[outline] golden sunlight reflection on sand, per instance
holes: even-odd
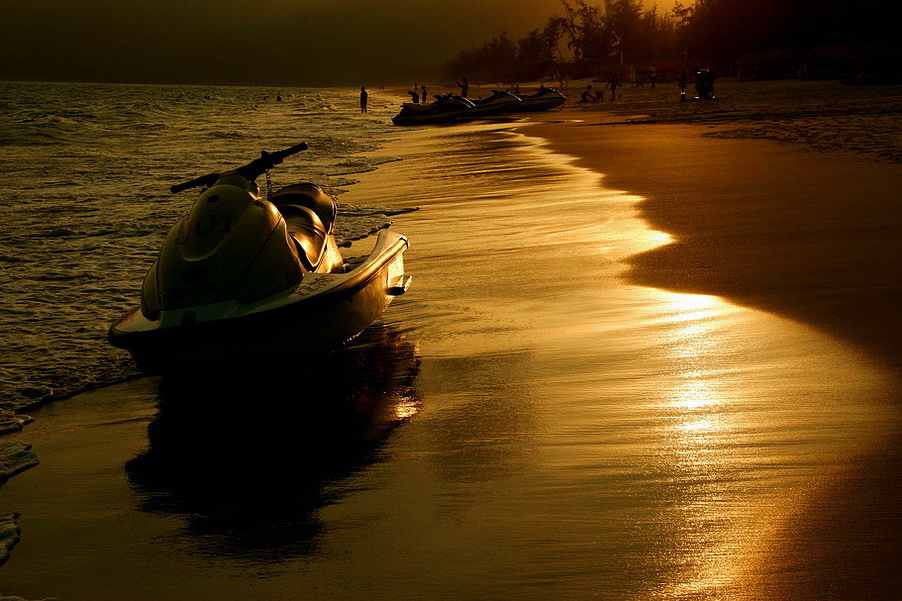
[[[729,394],[729,375],[710,368],[709,357],[728,356],[731,349],[721,348],[726,342],[716,334],[722,319],[734,309],[722,300],[713,296],[661,292],[665,316],[662,320],[669,330],[666,344],[675,369],[675,381],[664,390],[664,397],[670,401],[662,406],[662,418],[670,424],[665,430],[671,440],[668,446],[682,478],[697,483],[688,498],[672,512],[675,530],[683,533],[690,543],[686,548],[692,559],[673,557],[672,561],[686,565],[687,573],[664,587],[664,598],[691,598],[722,589],[730,579],[726,575],[736,571],[735,562],[743,560],[729,536],[724,537],[732,528],[723,526],[731,519],[720,498],[731,493],[719,481],[732,462],[730,443],[743,437],[732,418]]]
[[[737,307],[713,296],[651,291],[660,298],[658,319],[670,371],[660,390],[660,402],[653,406],[660,421],[662,461],[673,464],[675,477],[683,483],[682,500],[664,515],[662,528],[677,535],[669,562],[684,566],[682,575],[662,585],[656,596],[666,599],[727,598],[753,599],[761,571],[782,569],[768,554],[772,533],[789,519],[820,480],[816,465],[826,466],[861,445],[861,435],[850,434],[880,420],[879,407],[865,402],[849,405],[843,390],[865,389],[881,379],[844,346],[801,325],[758,311]],[[803,358],[817,348],[823,354],[824,365],[815,365]],[[849,435],[840,437],[829,434],[839,428],[848,428]],[[808,440],[810,432],[823,432]]]
[[[408,398],[399,400],[393,407],[394,417],[398,420],[404,420],[409,419],[416,415],[419,409],[419,404],[416,399]]]
[[[744,598],[758,577],[749,566],[768,565],[759,543],[817,481],[819,470],[867,441],[861,433],[879,420],[879,408],[863,399],[881,386],[881,378],[845,346],[807,327],[773,315],[733,305],[716,296],[677,293],[622,284],[623,259],[673,241],[669,234],[650,229],[635,210],[642,198],[604,188],[604,176],[576,166],[573,157],[548,152],[544,141],[516,134],[512,150],[523,155],[518,169],[531,175],[524,183],[514,166],[479,163],[479,179],[441,178],[445,195],[479,200],[468,208],[479,215],[495,253],[528,248],[530,253],[504,255],[507,268],[494,270],[467,308],[467,336],[449,329],[447,343],[430,342],[427,352],[456,356],[465,338],[467,347],[504,356],[514,348],[529,348],[532,363],[548,362],[547,376],[531,384],[534,397],[556,399],[536,407],[550,455],[536,461],[560,471],[565,488],[591,487],[612,474],[640,474],[635,494],[660,497],[661,506],[644,536],[652,535],[654,552],[642,560],[667,569],[658,584],[643,591],[646,599]],[[573,533],[573,541],[593,533],[603,541],[613,533],[598,532],[589,515],[575,511],[569,519],[583,527]],[[447,239],[449,257],[464,243],[472,256],[487,252],[485,237]],[[444,290],[441,274],[422,273],[421,286]],[[585,500],[564,494],[558,503],[581,507]],[[560,174],[553,180],[535,165],[551,165]],[[566,224],[569,247],[560,245],[561,222]],[[423,237],[442,244],[439,228]],[[437,219],[431,209],[412,218]],[[863,400],[849,406],[848,394]],[[517,176],[516,188],[502,183]]]
[[[820,472],[854,449],[865,448],[878,438],[882,420],[879,404],[868,400],[873,394],[879,399],[884,380],[862,358],[836,340],[787,319],[731,304],[718,297],[633,287],[629,296],[613,301],[623,308],[593,315],[596,306],[612,306],[609,283],[600,281],[577,322],[561,318],[539,346],[572,345],[575,359],[584,362],[601,337],[616,349],[619,341],[644,347],[654,339],[664,352],[656,361],[654,351],[647,349],[641,386],[648,389],[649,409],[655,416],[648,424],[665,489],[673,496],[670,507],[662,509],[654,529],[662,543],[657,561],[675,571],[645,593],[649,599],[754,599],[756,586],[769,572],[780,573],[781,565],[770,557],[768,537],[791,518],[820,480]],[[642,198],[606,190],[605,204],[623,209],[600,222],[597,230],[580,229],[579,235],[597,239],[594,253],[617,260],[674,241],[669,234],[650,229],[637,215],[635,206]],[[570,157],[555,155],[545,158],[571,174],[567,198],[591,197],[604,178],[574,165]],[[623,468],[645,453],[645,443],[627,445],[605,461]],[[598,420],[598,428],[611,419],[584,413],[570,419]],[[531,143],[527,148],[541,150],[543,142]],[[859,402],[847,403],[850,394]],[[599,407],[610,415],[610,407]]]

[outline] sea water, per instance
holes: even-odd
[[[0,169],[4,178],[4,199],[0,206],[0,407],[19,409],[136,375],[126,356],[106,343],[105,332],[111,323],[139,300],[140,285],[169,228],[190,208],[198,190],[169,194],[169,186],[209,172],[228,169],[256,158],[262,150],[276,151],[306,140],[310,149],[287,160],[270,173],[273,187],[311,180],[338,196],[356,181],[355,176],[391,159],[366,157],[390,131],[389,108],[374,94],[370,114],[361,114],[354,89],[321,89],[124,85],[7,82],[0,84]],[[391,223],[388,198],[372,197],[364,208],[343,206],[336,236],[345,243]],[[265,177],[257,181],[265,193]]]

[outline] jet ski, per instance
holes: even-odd
[[[404,126],[452,121],[461,118],[469,117],[474,106],[472,102],[460,96],[452,94],[435,95],[436,100],[430,104],[403,103],[401,111],[391,120],[395,125]]]
[[[517,110],[522,111],[543,111],[559,107],[566,101],[566,97],[562,94],[551,88],[545,88],[543,87],[534,94],[526,96],[519,96],[521,102]]]
[[[284,150],[267,153],[239,168],[205,175],[171,187],[173,193],[196,187],[206,187],[187,214],[174,225],[143,282],[140,304],[112,325],[107,335],[112,345],[129,350],[145,373],[162,373],[205,364],[299,354],[325,354],[361,333],[385,310],[391,301],[406,291],[412,278],[404,273],[403,254],[409,246],[405,237],[383,229],[368,256],[344,260],[332,235],[337,212],[335,201],[314,183],[287,185],[264,200],[254,180],[289,156],[307,148],[306,142]]]
[[[486,116],[495,115],[507,112],[516,112],[520,110],[521,100],[515,95],[505,91],[493,90],[493,94],[485,98],[477,99],[473,100],[474,107],[470,114],[477,116]]]

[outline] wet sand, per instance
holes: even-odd
[[[529,128],[527,132],[547,139],[554,150],[577,157],[578,164],[604,174],[604,185],[642,195],[641,214],[654,228],[674,235],[674,242],[631,257],[627,277],[638,284],[687,293],[710,294],[809,324],[848,343],[893,378],[898,402],[899,368],[902,363],[902,318],[898,315],[902,288],[902,165],[880,163],[850,154],[808,152],[805,147],[755,140],[710,138],[711,128],[695,125],[613,125],[603,114],[582,123]],[[772,541],[774,561],[792,568],[793,578],[761,580],[763,598],[812,599],[898,598],[902,591],[902,540],[902,462],[899,451],[902,431],[897,421],[892,434],[865,453],[855,455],[829,475],[793,522],[786,523]],[[887,409],[897,415],[898,405]]]
[[[790,146],[755,140],[722,140],[702,136],[710,130],[696,126],[666,125],[594,125],[590,123],[529,129],[550,141],[553,149],[578,157],[579,164],[605,174],[605,185],[633,192],[645,198],[638,208],[652,227],[675,235],[676,242],[633,257],[630,279],[636,283],[685,292],[721,295],[733,301],[803,321],[848,340],[892,368],[898,368],[902,359],[902,324],[897,305],[902,289],[902,165],[881,164],[842,154],[805,154]]]

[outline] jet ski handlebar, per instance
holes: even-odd
[[[179,184],[174,185],[169,189],[173,193],[200,186],[210,186],[223,176],[236,174],[243,176],[249,181],[253,181],[268,170],[281,163],[287,157],[308,148],[308,144],[304,141],[287,149],[270,153],[262,151],[260,157],[241,167],[224,172],[216,172],[207,174]]]

